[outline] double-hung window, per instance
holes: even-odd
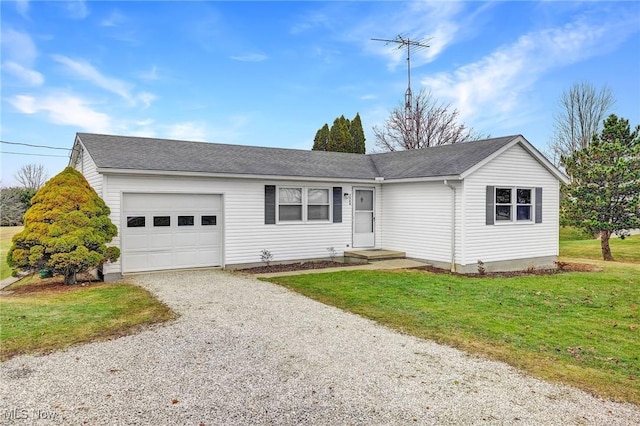
[[[303,197],[302,188],[290,188],[280,187],[278,195],[278,205],[279,221],[302,221],[303,217]]]
[[[307,192],[307,220],[312,221],[328,221],[330,208],[329,189],[309,188]]]
[[[503,223],[516,221],[519,222],[528,222],[532,221],[532,188],[511,188],[495,187],[495,219],[496,223]]]
[[[532,217],[532,190],[528,188],[516,188],[516,221],[531,221]]]
[[[327,188],[279,187],[277,199],[278,201],[278,222],[308,222],[329,221],[330,217],[331,205],[330,190]]]

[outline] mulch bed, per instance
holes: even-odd
[[[593,265],[580,263],[558,262],[558,269],[534,269],[518,271],[500,272],[470,273],[466,274],[454,273],[446,269],[437,268],[433,266],[426,266],[410,269],[413,270],[429,272],[439,274],[449,274],[462,275],[474,278],[497,277],[514,277],[536,275],[550,275],[567,272],[595,272],[603,270]],[[307,270],[320,269],[335,267],[356,266],[358,263],[351,264],[339,262],[324,261],[310,262],[281,264],[241,269],[236,270],[236,272],[251,274],[272,273]]]
[[[474,278],[497,277],[515,277],[539,275],[551,275],[568,272],[595,272],[602,271],[602,268],[590,264],[563,262],[557,262],[558,268],[554,269],[530,269],[519,271],[496,272],[474,273],[469,273],[465,274],[459,273],[454,273],[448,270],[429,266],[414,268],[416,270],[420,270],[433,273],[442,274],[461,275]]]
[[[298,263],[278,264],[240,269],[235,270],[238,272],[252,274],[254,274],[284,272],[304,270],[322,269],[336,267],[346,267],[359,265],[359,263],[347,263],[331,261],[309,261],[307,262]]]

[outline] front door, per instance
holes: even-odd
[[[362,188],[360,189],[355,189],[353,227],[353,248],[370,248],[375,246],[375,238],[374,231],[375,227],[374,196],[374,188]]]

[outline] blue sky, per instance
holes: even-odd
[[[382,124],[391,110],[402,101],[407,84],[405,53],[370,38],[394,39],[399,33],[416,40],[429,39],[430,48],[412,54],[412,87],[415,94],[422,87],[459,110],[462,122],[487,136],[522,134],[544,153],[550,138],[559,95],[574,83],[588,81],[597,87],[608,86],[617,100],[612,112],[629,119],[632,125],[640,124],[640,2],[624,2],[199,2],[25,1],[1,1],[1,140],[70,149],[76,132],[120,134],[238,144],[310,149],[317,129],[342,114],[349,118],[360,112],[369,152],[377,149],[371,128]],[[51,177],[68,165],[67,151],[2,144],[2,186],[12,186],[17,169],[27,163],[44,164]],[[15,155],[9,151],[63,157]]]

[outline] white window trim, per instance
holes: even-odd
[[[276,186],[276,224],[290,225],[293,224],[323,224],[332,223],[333,207],[333,196],[332,187],[318,186],[315,185],[311,186],[281,185],[283,186]],[[280,220],[280,188],[285,189],[301,189],[302,197],[302,220]],[[326,190],[328,194],[328,204],[310,204],[313,205],[328,205],[328,219],[308,219],[308,208],[309,204],[308,199],[308,192],[312,189],[319,189]],[[298,204],[281,204],[284,205],[300,205]]]
[[[511,225],[515,224],[522,225],[535,223],[535,188],[527,186],[495,186],[493,198],[494,202],[494,225]],[[531,204],[517,204],[517,189],[525,189],[530,191],[531,195]],[[497,190],[501,189],[507,189],[511,190],[511,204],[503,203],[498,203],[496,198]],[[497,206],[505,206],[510,204],[511,208],[511,220],[498,220],[497,213]],[[530,218],[527,220],[517,220],[517,206],[530,206]]]

